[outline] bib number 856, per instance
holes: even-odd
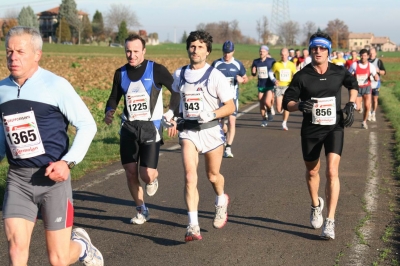
[[[316,111],[316,115],[319,116],[331,116],[332,112],[330,108],[326,109],[317,109]]]

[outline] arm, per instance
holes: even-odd
[[[122,91],[120,88],[121,79],[121,75],[120,71],[117,70],[114,75],[113,83],[111,92],[108,100],[107,101],[105,112],[105,116],[104,120],[107,125],[109,125],[112,123],[115,111],[122,96]]]

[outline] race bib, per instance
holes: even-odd
[[[46,153],[42,142],[36,121],[35,116],[33,111],[27,111],[29,112],[20,113],[3,117],[4,131],[8,145],[11,151],[12,155],[14,159],[24,159],[33,157]]]
[[[126,95],[126,107],[129,115],[128,120],[131,121],[137,120],[142,121],[147,121],[151,118],[150,107],[150,98],[148,94],[146,93],[138,93],[128,92]]]
[[[316,101],[312,110],[312,122],[313,124],[324,125],[334,125],[336,122],[336,101],[335,97],[327,97],[323,98],[311,98],[311,99]]]
[[[363,74],[361,75],[357,75],[357,81],[359,86],[365,85],[366,84],[368,79],[368,75],[367,74]]]
[[[284,82],[289,82],[291,77],[291,70],[289,69],[281,69],[279,72],[280,79],[278,80]]]
[[[259,79],[267,79],[268,77],[268,68],[265,66],[261,67],[259,67],[257,68],[258,76]]]
[[[371,88],[373,88],[374,89],[378,87],[379,85],[379,80],[377,81],[376,82],[374,78],[372,75],[370,76]]]
[[[184,105],[182,109],[183,111],[183,118],[189,120],[198,120],[199,115],[204,109],[204,93],[201,91],[195,91],[191,92],[187,92],[183,93],[181,91],[181,97],[183,104]]]

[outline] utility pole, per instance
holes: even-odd
[[[273,2],[271,12],[271,20],[270,18],[271,26],[271,32],[277,34],[279,30],[279,26],[284,23],[290,21],[289,7],[288,0],[273,0]]]

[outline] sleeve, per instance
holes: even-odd
[[[167,69],[166,67],[160,64],[156,63],[154,63],[154,81],[158,86],[159,87],[165,86],[171,93],[173,92],[172,87],[173,82],[174,80],[171,74]]]
[[[345,87],[349,90],[353,89],[358,90],[359,88],[358,83],[356,79],[350,72],[345,69],[342,70],[345,72],[345,76],[342,83],[344,87]]]
[[[180,81],[180,77],[181,69],[183,68],[177,68],[179,69],[175,70],[172,76],[173,78],[172,90],[179,93],[180,92],[179,85]]]
[[[294,76],[286,91],[285,92],[283,99],[283,107],[286,111],[287,109],[287,104],[292,101],[298,102],[300,97],[301,89],[300,73],[298,71]]]
[[[239,75],[242,77],[246,75],[246,69],[243,64],[243,63],[239,61],[240,66]]]
[[[250,69],[252,76],[256,76],[257,72],[257,70],[254,74],[252,71],[253,67],[256,67],[255,62],[255,60],[253,60],[252,64]]]
[[[233,96],[230,89],[230,86],[226,78],[223,73],[216,69],[214,69],[212,73],[213,74],[213,78],[216,94],[218,98],[219,98],[222,103],[226,102],[233,98]]]
[[[382,61],[383,60],[378,59],[378,68],[381,70],[386,71],[386,70]]]
[[[354,73],[357,67],[357,62],[355,62],[351,64],[348,70],[348,73],[349,71],[352,75],[353,71]]]
[[[106,106],[105,112],[106,112],[112,109],[116,110],[117,107],[120,100],[122,96],[122,91],[120,86],[121,82],[121,73],[119,68],[115,73],[114,76],[112,88],[109,98],[107,101]]]
[[[97,127],[93,117],[84,102],[76,92],[70,83],[67,80],[63,79],[58,84],[61,93],[58,94],[58,106],[61,112],[76,129],[76,135],[71,147],[67,153],[62,159],[66,161],[74,161],[77,163],[81,162],[86,154],[93,139],[97,131]]]
[[[216,60],[212,62],[211,66],[214,67],[215,67],[216,64],[218,60]]]

